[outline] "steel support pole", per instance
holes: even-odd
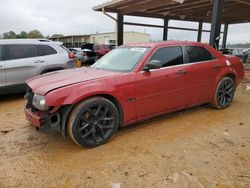
[[[117,46],[123,45],[123,44],[124,38],[123,40],[124,34],[124,16],[118,13],[117,16]]]
[[[224,0],[214,0],[213,3],[213,9],[212,13],[211,28],[210,39],[209,44],[214,47],[218,49],[219,48],[220,34],[222,19],[224,3]]]
[[[203,26],[203,22],[201,21],[199,22],[198,31],[197,42],[201,42],[202,34]]]
[[[72,36],[71,39],[71,47],[74,47],[74,36]]]
[[[224,26],[223,40],[222,44],[222,48],[226,48],[227,38],[228,32],[228,28],[229,24],[227,22]]]
[[[168,40],[168,30],[169,20],[170,19],[166,18],[165,17],[164,22],[163,35],[163,39],[164,41]]]

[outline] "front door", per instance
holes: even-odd
[[[136,106],[137,118],[141,119],[156,115],[167,111],[181,107],[186,105],[186,96],[187,80],[186,78],[188,74],[187,69],[187,65],[183,64],[183,58],[182,47],[177,46],[175,47],[171,47],[161,48],[157,50],[150,59],[149,62],[153,60],[158,60],[161,62],[162,68],[148,71],[141,71],[137,73],[136,86]]]

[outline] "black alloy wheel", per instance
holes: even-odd
[[[100,97],[95,97],[82,102],[78,105],[74,109],[70,115],[69,120],[67,125],[68,133],[73,141],[79,145],[87,147],[95,147],[103,144],[109,140],[114,134],[117,130],[119,125],[119,114],[114,104],[110,101],[104,98]]]
[[[218,85],[215,97],[214,105],[213,106],[219,109],[223,109],[229,107],[232,102],[234,97],[235,89],[235,85],[234,81],[230,78],[228,77],[224,77],[220,82]]]

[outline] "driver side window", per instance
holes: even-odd
[[[178,46],[173,46],[175,47],[167,47],[159,49],[153,54],[149,61],[149,62],[153,60],[157,60],[161,62],[162,67],[168,67],[172,66],[179,65],[183,64],[183,55],[182,48]]]

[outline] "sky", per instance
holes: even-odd
[[[100,12],[96,12],[92,10],[93,6],[103,3],[108,1],[106,0],[34,0],[1,0],[0,9],[1,14],[0,19],[0,34],[13,30],[12,31],[19,33],[22,31],[28,31],[36,29],[42,32],[44,36],[55,34],[71,35],[88,34],[99,32],[111,32],[115,30],[115,22],[111,19]],[[235,43],[243,43],[250,42],[250,24],[237,24],[235,25],[230,25],[228,36],[228,43],[234,44]],[[125,31],[133,31],[144,32],[150,34],[152,40],[162,40],[162,29],[145,27],[125,26]],[[178,40],[196,40],[197,36],[196,32],[173,30],[169,30],[169,39]],[[159,19],[142,18],[126,16],[125,21],[155,24],[159,24],[163,25],[163,21]],[[198,28],[198,24],[196,23],[179,21],[170,21],[170,26],[181,26],[185,27]],[[209,38],[209,33],[203,33],[202,40],[204,42],[208,42]],[[205,29],[210,29],[210,24],[205,24]]]

